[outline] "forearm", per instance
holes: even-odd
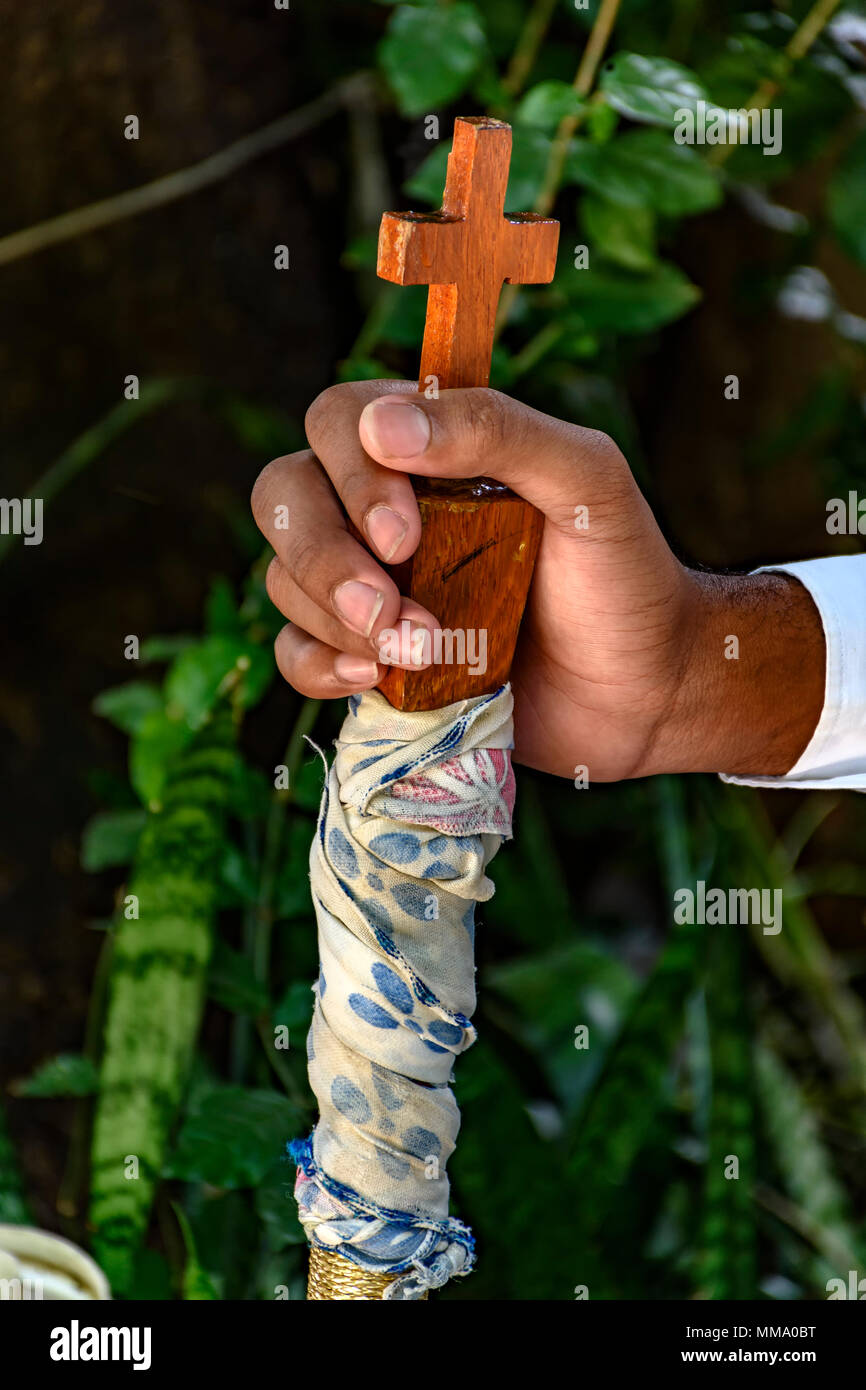
[[[793,767],[808,744],[817,725],[824,700],[825,640],[820,615],[807,589],[790,575],[771,573],[730,576],[687,571],[691,595],[683,631],[685,649],[683,671],[669,720],[658,731],[649,754],[650,772],[721,772],[744,776],[782,776]]]

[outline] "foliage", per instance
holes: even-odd
[[[802,856],[818,824],[794,811],[780,833],[769,825],[754,794],[699,777],[586,791],[523,775],[517,840],[495,865],[498,891],[481,932],[480,1040],[458,1068],[458,1097],[467,1117],[452,1166],[455,1206],[476,1228],[482,1256],[477,1274],[447,1298],[668,1297],[821,1297],[826,1279],[865,1257],[863,1192],[857,1189],[849,1136],[862,1140],[866,1084],[866,1027],[855,962],[834,961],[816,927]],[[141,664],[168,664],[164,679],[139,679],[100,694],[94,710],[129,737],[129,796],[95,815],[82,836],[83,865],[115,886],[120,905],[94,990],[86,1056],[50,1059],[16,1094],[88,1096],[98,1073],[90,1191],[93,1246],[121,1294],[184,1299],[303,1297],[301,1241],[281,1146],[311,1123],[302,1041],[310,1015],[315,943],[305,864],[322,771],[303,743],[319,711],[300,704],[276,781],[243,751],[271,679],[275,618],[256,563],[237,604],[226,579],[214,585],[203,634],[149,638]],[[866,264],[864,137],[852,122],[853,56],[825,30],[805,56],[786,53],[805,6],[745,13],[733,5],[624,3],[609,54],[589,83],[573,74],[599,6],[462,3],[383,5],[376,51],[387,122],[437,113],[445,131],[455,110],[489,109],[515,126],[508,209],[555,206],[564,230],[555,283],[515,295],[494,361],[494,381],[547,410],[614,432],[628,452],[633,429],[624,390],[633,355],[664,352],[663,330],[698,305],[703,287],[678,264],[694,217],[715,214],[732,193],[766,210],[779,179],[811,175],[814,158],[832,149],[836,164],[812,224],[780,235],[785,270],[827,229],[859,264]],[[809,434],[826,440],[826,469],[864,468],[856,374],[841,360],[782,430],[755,443],[756,471]],[[673,140],[675,112],[698,103],[743,106],[770,81],[785,118],[785,148],[777,161],[752,148],[695,148]],[[781,936],[672,924],[672,891],[701,878],[718,886],[785,886],[786,922]],[[342,377],[414,373],[425,292],[381,286]],[[253,454],[298,431],[274,408],[211,392],[208,403]],[[443,138],[405,181],[405,199],[439,204],[448,152]],[[60,470],[64,483],[119,429],[115,411]],[[0,1196],[5,1211],[24,1212],[5,1137],[0,1129]],[[352,241],[345,264],[365,277],[375,250],[370,237]],[[854,881],[846,862],[828,891]],[[139,1181],[125,1180],[128,1156],[138,1159]],[[289,1030],[289,1050],[274,1049],[278,1028]],[[574,242],[588,247],[588,264],[578,269]]]

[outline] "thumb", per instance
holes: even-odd
[[[600,432],[551,418],[489,387],[444,390],[437,399],[401,394],[376,398],[365,406],[359,418],[359,436],[365,452],[384,467],[421,476],[458,479],[485,476],[498,480],[529,501],[555,524],[573,527],[575,506],[582,504],[622,503],[624,490],[639,495],[626,461],[613,441]]]

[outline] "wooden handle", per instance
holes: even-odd
[[[436,213],[384,213],[380,230],[378,274],[397,283],[430,285],[418,389],[428,393],[488,383],[498,301],[503,283],[548,283],[554,276],[559,227],[555,219],[503,212],[511,150],[511,128],[490,118],[457,118],[442,210]],[[413,478],[423,529],[416,554],[392,571],[400,590],[439,617],[444,633],[433,664],[419,673],[391,667],[379,687],[391,704],[402,710],[430,709],[495,690],[507,680],[544,523],[534,507],[499,483],[485,478],[458,482]]]

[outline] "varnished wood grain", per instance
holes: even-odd
[[[378,274],[399,284],[430,285],[419,378],[421,389],[434,385],[439,390],[488,384],[497,306],[503,283],[548,283],[554,276],[559,226],[555,220],[528,214],[503,214],[511,147],[510,126],[488,118],[456,119],[442,210],[436,213],[384,213],[380,230]],[[457,640],[443,642],[445,660],[417,673],[391,668],[379,688],[396,708],[408,710],[436,708],[460,699],[491,692],[507,680],[541,534],[542,519],[532,506],[493,480],[481,478],[467,484],[415,478],[414,484],[422,519],[422,537],[414,557],[392,571],[401,590],[434,613],[449,633],[486,634],[487,656],[485,673],[473,672],[467,663],[448,663],[447,654],[460,655]]]
[[[439,389],[484,385],[488,384],[496,311],[503,283],[548,283],[555,270],[559,223],[533,214],[503,214],[511,149],[511,127],[489,118],[456,119],[442,210],[436,213],[385,212],[379,235],[378,275],[401,285],[429,284],[428,305],[419,376],[422,388],[430,376],[436,377]]]

